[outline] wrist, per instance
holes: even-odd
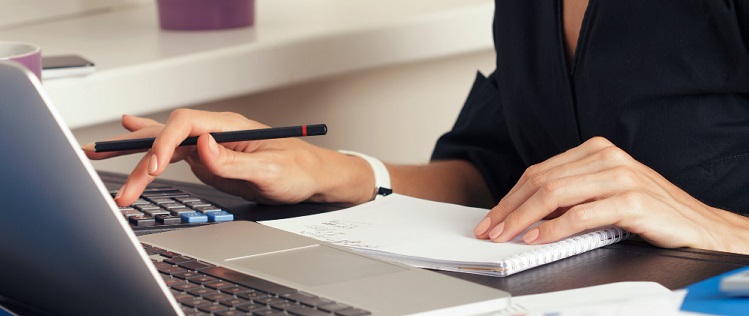
[[[722,247],[718,250],[736,253],[749,254],[749,218],[732,212],[719,209],[716,208],[717,213],[722,215],[725,223],[723,229],[719,230],[722,235]],[[732,229],[724,229],[727,227]]]
[[[318,183],[318,187],[317,191],[309,200],[315,202],[353,204],[361,204],[372,200],[374,196],[375,175],[369,163],[364,159],[360,157],[349,155],[336,151],[324,149],[324,155],[320,157],[323,163],[317,171],[319,172],[318,179],[322,179]]]
[[[383,162],[378,159],[361,153],[343,150],[339,150],[339,152],[349,156],[352,156],[360,158],[367,162],[374,175],[374,181],[372,198],[369,200],[372,200],[386,196],[392,193],[392,189],[389,171]]]

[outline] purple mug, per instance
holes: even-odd
[[[33,44],[20,42],[6,42],[0,41],[0,60],[8,60],[16,62],[23,65],[36,75],[39,80],[41,80],[42,63],[41,62],[41,48],[38,46]]]
[[[162,29],[173,30],[206,30],[232,28],[250,26],[254,24],[254,0],[157,0],[159,20]]]

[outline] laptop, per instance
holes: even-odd
[[[486,313],[508,307],[509,293],[430,271],[372,258],[305,237],[267,227],[250,221],[233,221],[136,237],[77,142],[43,91],[40,82],[28,71],[13,63],[0,61],[0,126],[3,130],[1,141],[4,152],[0,157],[0,168],[3,182],[0,199],[5,220],[0,220],[0,300],[30,309],[33,314],[99,315],[104,314],[141,315],[236,315],[240,314],[329,315],[392,315],[425,314],[463,315]],[[185,295],[209,291],[211,296],[185,300]],[[223,302],[240,302],[251,305],[231,306]],[[264,307],[258,311],[243,306]]]

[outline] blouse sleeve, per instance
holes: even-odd
[[[512,188],[526,167],[517,153],[515,146],[511,140],[507,129],[506,118],[500,101],[495,79],[493,74],[486,78],[479,72],[467,99],[451,131],[447,132],[438,139],[431,158],[433,161],[459,159],[471,162],[482,175],[491,192],[496,203]]]

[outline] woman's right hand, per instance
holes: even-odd
[[[201,181],[222,191],[264,204],[287,204],[305,201],[324,202],[360,203],[371,199],[373,176],[368,164],[360,159],[315,146],[296,138],[250,141],[217,144],[209,133],[216,132],[264,128],[269,127],[238,114],[226,112],[221,113],[184,109],[173,110],[165,125],[150,119],[123,115],[122,125],[131,132],[112,139],[123,139],[156,137],[154,144],[136,166],[115,198],[118,205],[129,205],[136,201],[147,185],[166,170],[168,164],[183,160],[189,164],[193,172]],[[90,159],[103,159],[133,153],[128,152],[86,153]],[[200,136],[196,146],[177,147],[184,139],[191,136]]]

